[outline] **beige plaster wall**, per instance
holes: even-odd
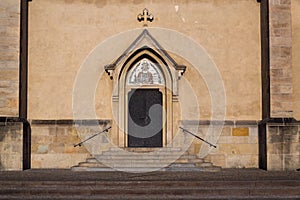
[[[29,15],[29,100],[29,119],[57,119],[72,118],[72,97],[73,85],[78,69],[92,49],[107,38],[124,31],[136,28],[143,28],[142,23],[137,22],[136,17],[146,7],[156,18],[149,26],[173,29],[190,37],[205,48],[219,69],[224,81],[227,98],[227,119],[240,120],[244,119],[251,120],[260,119],[260,98],[260,35],[259,5],[256,1],[242,0],[209,0],[187,1],[118,1],[84,0],[39,0],[30,2]],[[96,98],[97,102],[95,106],[98,111],[98,117],[108,119],[112,118],[110,109],[112,84],[108,77],[102,77],[97,90],[101,91]],[[189,69],[185,76],[193,83],[193,69]],[[210,107],[210,102],[205,100],[202,108]],[[201,98],[201,91],[196,95]],[[200,87],[194,83],[195,88]]]
[[[300,12],[299,14],[300,6],[300,1],[298,0],[293,0],[291,1],[292,11],[292,45],[293,43],[292,50],[292,58],[293,76],[293,80],[294,100],[294,117],[298,120],[300,120],[300,73]]]

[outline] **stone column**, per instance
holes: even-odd
[[[291,0],[269,0],[270,32],[270,76],[271,114],[271,118],[293,118],[293,91],[292,68],[292,44],[291,9]]]

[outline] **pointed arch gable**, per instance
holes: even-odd
[[[149,32],[146,28],[142,32],[116,60],[112,63],[104,66],[106,72],[110,77],[111,79],[115,78],[119,79],[121,74],[123,73],[124,67],[128,61],[132,59],[135,55],[140,53],[142,51],[149,52],[145,55],[154,55],[157,59],[155,60],[162,62],[164,66],[168,66],[168,71],[172,78],[172,81],[176,81],[175,76],[181,77],[186,70],[186,66],[177,64],[177,63],[168,53],[158,42]],[[146,45],[142,45],[140,44],[146,43]],[[123,67],[117,70],[121,66]],[[117,71],[117,73],[114,72]]]
[[[174,87],[174,77],[172,77],[176,74],[173,72],[172,74],[172,71],[166,61],[154,50],[148,47],[144,47],[139,49],[133,53],[128,57],[122,66],[118,66],[119,70],[117,70],[118,76],[118,80],[116,80],[116,84],[118,85],[118,90],[122,90],[126,84],[126,80],[128,75],[128,72],[139,62],[143,59],[147,59],[153,63],[154,63],[156,68],[160,71],[164,80],[164,87],[170,89],[168,90],[173,91]],[[118,93],[117,96],[119,96]]]

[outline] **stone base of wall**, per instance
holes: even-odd
[[[256,121],[239,121],[235,122],[231,121],[226,121],[223,128],[219,125],[212,125],[216,128],[220,127],[221,131],[220,135],[211,136],[206,135],[209,126],[202,122],[197,123],[193,122],[185,122],[185,127],[194,131],[199,137],[205,138],[209,141],[214,141],[217,147],[216,148],[210,147],[211,150],[208,155],[204,158],[205,160],[223,168],[258,168],[258,126]],[[194,138],[194,141],[189,149],[190,153],[198,154],[201,158],[201,147],[205,144],[200,140]]]
[[[295,170],[300,168],[300,123],[290,123],[288,124],[278,123],[267,124],[267,164],[268,170],[276,170],[280,171],[285,170]]]
[[[43,121],[32,123],[32,168],[70,168],[80,162],[84,161],[93,154],[98,154],[106,148],[105,144],[110,142],[106,135],[101,135],[97,136],[91,140],[91,145],[87,144],[80,146],[74,147],[74,145],[95,134],[99,129],[102,130],[109,122],[98,124],[85,124],[63,123],[58,121],[52,122]],[[203,155],[203,148],[209,147],[209,152],[204,158],[205,160],[223,168],[258,168],[258,122],[253,121],[243,122],[225,122],[223,127],[217,124],[212,126],[219,127],[222,133],[209,136],[207,133],[211,122],[190,121],[182,123],[184,127],[199,136],[211,142],[217,146],[216,148],[210,147],[198,139],[194,139],[187,151],[191,154],[200,156]],[[290,123],[288,124],[272,123],[267,124],[267,160],[268,170],[294,170],[300,168],[300,123]],[[1,150],[1,165],[3,169],[21,169],[22,154],[21,125],[12,125],[0,126],[1,130],[0,146]],[[183,132],[179,134],[188,134]],[[89,147],[95,147],[95,149]]]
[[[95,123],[91,123],[88,121],[81,123],[75,123],[71,120],[32,120],[32,139],[31,148],[32,152],[31,156],[32,160],[31,159],[32,168],[70,168],[75,165],[82,161],[91,156],[90,148],[88,151],[85,145],[100,138],[96,138],[96,137],[92,139],[86,144],[79,146],[74,147],[74,145],[82,141],[95,133],[106,125],[106,122]]]
[[[106,127],[109,122],[98,124],[93,123],[89,124],[84,123],[79,125],[72,122],[54,121],[33,121],[32,126],[32,168],[69,168],[85,160],[94,154],[98,154],[111,146],[108,138],[105,134],[97,136],[89,141],[85,145],[74,147],[74,145],[91,136]],[[206,135],[209,128],[209,124],[197,121],[190,122],[184,124],[184,127],[190,130],[199,136],[205,138],[215,144],[218,148],[213,148],[204,158],[205,160],[223,168],[258,168],[258,133],[257,122],[246,122],[240,123],[230,122],[226,122],[223,128],[221,128],[221,135],[217,139],[211,136]],[[187,151],[191,154],[198,155],[200,158],[203,154],[203,148],[206,148],[203,142],[197,139],[192,138],[193,140]],[[177,133],[185,135],[187,133]],[[105,146],[106,142],[108,146]]]
[[[22,123],[16,122],[1,122],[0,127],[0,153],[1,151],[0,158],[0,170],[22,170],[22,152],[23,148],[22,131],[23,128]]]

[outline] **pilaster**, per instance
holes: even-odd
[[[269,0],[269,12],[270,34],[270,94],[271,114],[270,112],[272,118],[293,118],[293,97],[292,62],[292,40],[291,17],[291,0]]]

